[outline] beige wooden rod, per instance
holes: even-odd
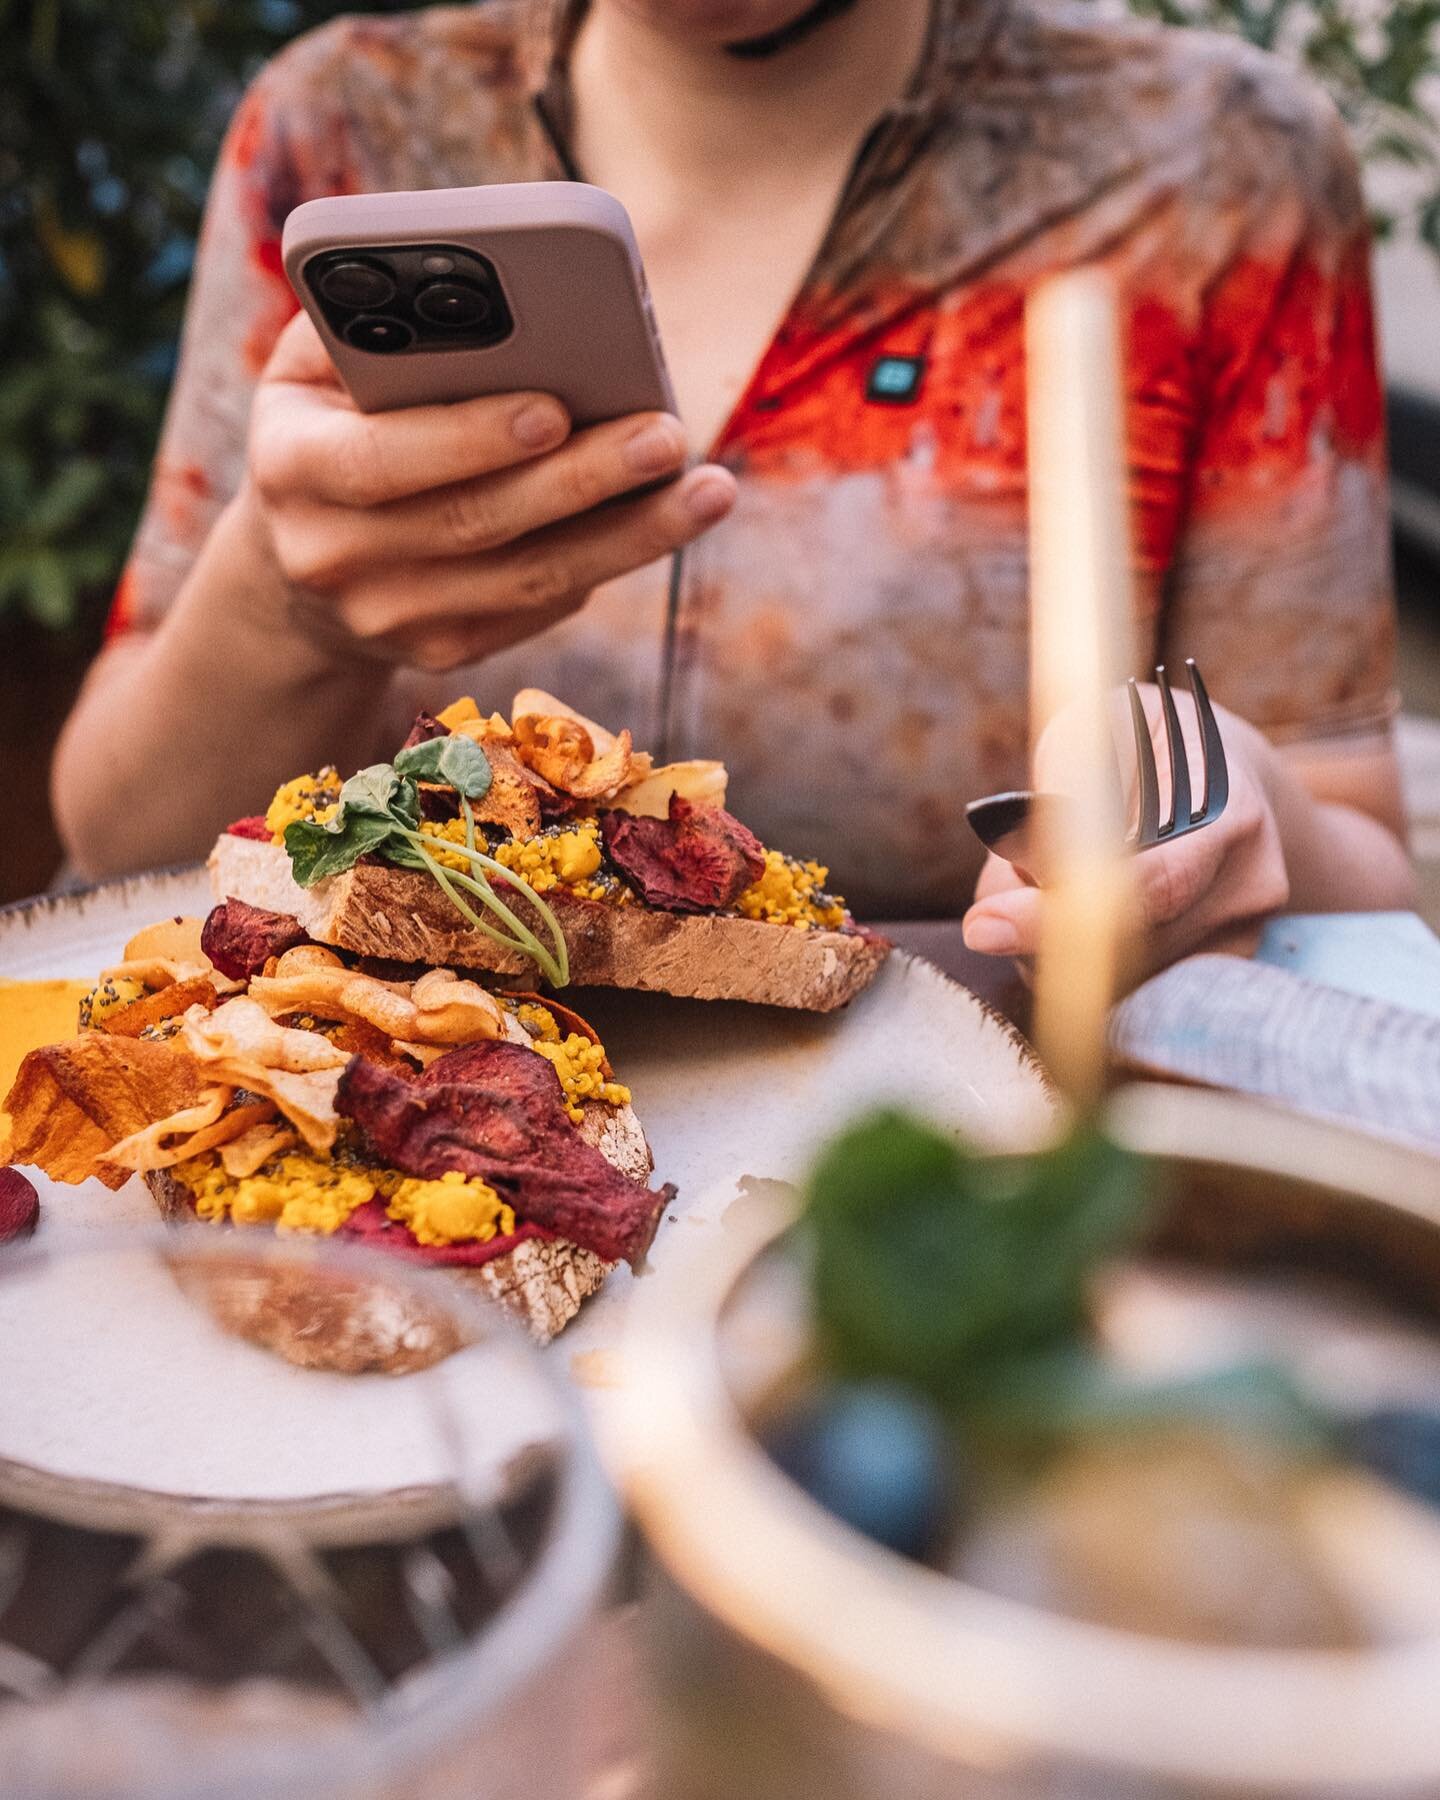
[[[1050,278],[1032,291],[1026,321],[1032,665],[1032,741],[1062,713],[1067,751],[1064,789],[1075,802],[1052,819],[1042,864],[1053,876],[1046,889],[1036,972],[1035,1027],[1037,1046],[1056,1081],[1078,1106],[1093,1104],[1104,1081],[1107,1013],[1114,997],[1128,882],[1110,721],[1115,692],[1132,669],[1132,614],[1120,331],[1114,287],[1099,271],[1081,270]]]

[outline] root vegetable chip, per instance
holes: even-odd
[[[241,1134],[219,1149],[220,1161],[227,1175],[238,1181],[251,1175],[273,1156],[293,1148],[298,1141],[296,1132],[286,1124],[272,1120],[251,1126]]]
[[[678,794],[693,805],[723,808],[727,797],[728,777],[724,762],[695,759],[661,765],[638,779],[633,779],[610,801],[613,809],[635,816],[668,818],[670,798]]]
[[[38,1223],[40,1211],[39,1197],[34,1185],[17,1169],[0,1167],[0,1247],[32,1235]]]
[[[514,730],[519,758],[555,788],[573,798],[594,799],[617,793],[630,779],[633,760],[631,733],[623,730],[610,748],[599,754],[589,730],[575,719],[552,715],[526,714],[515,719]]]
[[[114,1146],[104,1160],[130,1171],[144,1171],[165,1168],[234,1140],[272,1115],[272,1108],[264,1101],[232,1108],[233,1090],[227,1085],[204,1090],[195,1104],[143,1128]]]
[[[623,1258],[634,1264],[643,1260],[674,1187],[653,1190],[623,1174],[575,1131],[566,1112],[563,1091],[552,1067],[530,1050],[508,1042],[469,1045],[438,1060],[419,1078],[409,1079],[355,1058],[343,1073],[338,1107],[359,1126],[374,1151],[390,1165],[416,1177],[433,1180],[452,1170],[479,1177],[505,1198],[523,1196],[525,1218],[611,1261]]]
[[[452,1045],[502,1036],[504,1011],[489,992],[443,968],[429,971],[413,984],[387,982],[341,967],[302,966],[292,972],[290,957],[305,954],[293,951],[280,959],[274,977],[257,977],[250,983],[249,996],[273,1016],[308,1011],[328,1019],[355,1021],[372,1027],[387,1038],[411,1042]]]
[[[213,982],[204,976],[171,983],[157,991],[105,1015],[99,1029],[117,1036],[139,1038],[146,1027],[177,1016],[198,1005],[210,1011],[218,1004],[218,996]]]
[[[181,1035],[185,1044],[198,1061],[209,1066],[232,1063],[296,1073],[342,1067],[347,1056],[318,1033],[279,1026],[253,998],[236,997],[209,1014],[194,1012],[186,1016]]]
[[[174,1043],[157,1043],[88,1031],[72,1041],[32,1051],[24,1060],[4,1105],[11,1118],[11,1137],[5,1149],[7,1160],[38,1164],[54,1179],[73,1184],[95,1176],[111,1188],[122,1186],[129,1173],[104,1161],[113,1146],[143,1127],[195,1103],[204,1085],[196,1059]]]

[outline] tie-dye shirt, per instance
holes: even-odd
[[[909,90],[867,138],[813,266],[710,453],[739,479],[735,512],[684,556],[672,751],[725,758],[734,809],[771,842],[823,859],[857,906],[878,915],[955,913],[967,903],[980,857],[962,816],[968,798],[1025,783],[1027,631],[1022,309],[1028,285],[1053,269],[1098,261],[1119,279],[1128,323],[1128,425],[1142,663],[1195,656],[1215,696],[1282,740],[1384,732],[1392,709],[1392,639],[1381,395],[1376,372],[1364,210],[1345,132],[1327,101],[1274,60],[1232,40],[1104,18],[1090,7],[1031,0],[936,0],[927,52]],[[540,0],[494,0],[379,20],[347,18],[299,40],[263,73],[237,113],[211,195],[177,381],[146,515],[112,617],[116,633],[154,626],[242,475],[248,406],[267,353],[295,304],[280,268],[280,230],[291,207],[314,195],[556,178],[567,171],[564,59],[574,21]],[[385,690],[397,731],[414,707],[467,691],[500,706],[518,685],[539,684],[646,739],[655,721],[669,569],[659,564],[601,588],[573,619],[479,667],[443,678],[401,672]]]

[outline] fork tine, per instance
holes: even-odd
[[[1139,789],[1139,823],[1136,844],[1142,848],[1156,842],[1159,826],[1159,800],[1157,772],[1148,721],[1135,679],[1127,681],[1137,762]]]
[[[1219,816],[1228,802],[1228,769],[1220,733],[1203,679],[1194,659],[1186,659],[1186,668],[1200,726],[1204,769],[1204,791],[1199,816],[1207,822]]]
[[[1170,820],[1165,834],[1184,830],[1192,822],[1190,770],[1173,695],[1164,666],[1155,670],[1157,684],[1161,695],[1168,748],[1171,782],[1171,799]]]

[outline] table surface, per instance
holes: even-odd
[[[1401,912],[1280,916],[1268,926],[1255,960],[1331,988],[1440,1017],[1440,938],[1417,914]],[[1011,960],[981,955],[965,948],[958,919],[896,922],[882,927],[899,947],[931,961],[1025,1031],[1030,1019],[1030,993]]]

